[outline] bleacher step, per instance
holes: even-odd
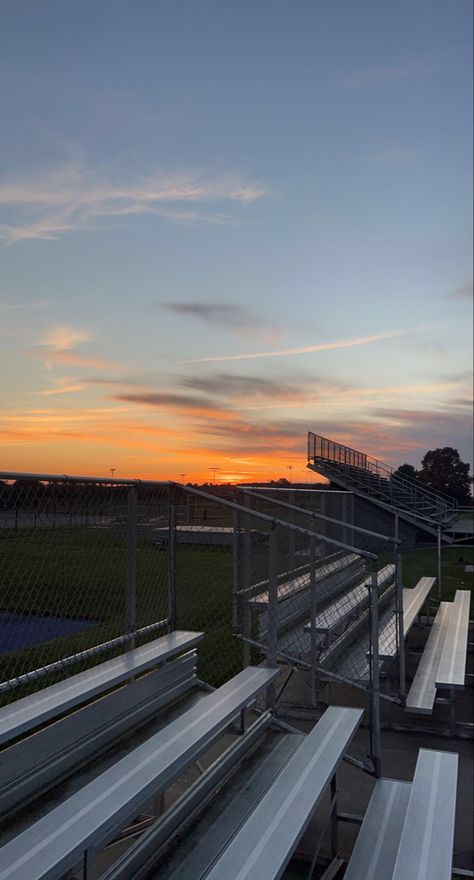
[[[396,859],[407,808],[411,786],[409,783],[388,779],[379,779],[376,783],[343,880],[387,880],[391,878]]]
[[[283,768],[291,756],[304,740],[304,735],[286,734],[268,730],[265,740],[253,754],[240,766],[238,771],[214,798],[212,804],[193,827],[187,826],[185,835],[179,839],[176,847],[165,854],[161,864],[150,874],[149,880],[200,880],[211,867],[214,860],[220,854]]]

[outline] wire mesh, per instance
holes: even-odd
[[[395,663],[398,653],[394,559],[394,545],[364,528],[358,530],[350,493],[309,490],[251,494],[237,490],[218,495],[214,486],[205,491],[172,484],[57,478],[31,479],[20,477],[0,480],[0,696],[16,691],[23,675],[32,687],[43,686],[174,628],[206,632],[198,653],[198,676],[216,687],[250,663],[265,663],[275,649],[280,662],[335,672],[346,680],[367,685],[370,671],[370,616],[366,554],[378,559],[380,612],[380,653],[386,664]]]
[[[391,534],[377,533],[357,523],[356,508],[351,493],[314,489],[242,489],[242,494],[254,504],[260,512],[285,520],[302,529],[291,542],[291,527],[279,526],[279,557],[290,560],[289,573],[279,579],[276,621],[279,656],[319,673],[330,672],[350,682],[369,688],[371,675],[370,595],[372,565],[368,570],[364,553],[370,554],[378,572],[379,624],[380,655],[392,689],[400,655],[397,616],[399,597],[396,588],[396,558],[397,544],[394,539],[395,523],[391,516]],[[253,598],[251,605],[257,618],[256,628],[259,642],[264,642],[269,633],[268,592]],[[306,534],[309,528],[320,536],[312,539]],[[286,567],[279,561],[279,572]],[[307,564],[298,570],[304,559]]]
[[[65,667],[78,671],[107,652],[106,645],[116,651],[130,642],[132,635],[139,629],[164,620],[167,616],[167,564],[150,537],[150,525],[157,517],[167,519],[167,484],[138,490],[135,484],[65,480],[17,479],[0,483],[0,622],[1,628],[0,667],[1,680],[14,688],[19,677],[29,674],[32,681],[41,676],[42,670],[50,670],[45,683],[50,684],[61,677]],[[154,638],[160,633],[151,629],[144,639]],[[61,661],[77,656],[77,663]],[[135,500],[131,520],[131,497]]]

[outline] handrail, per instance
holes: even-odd
[[[288,509],[304,514],[313,518],[318,518],[331,523],[343,526],[345,528],[362,533],[393,544],[400,545],[402,542],[394,537],[381,534],[359,526],[321,514],[317,511],[313,511],[293,505],[278,499],[275,500],[264,495],[248,489],[243,489],[239,487],[239,491],[248,496],[264,500]]]
[[[175,486],[184,491],[204,498],[209,501],[210,498],[214,500],[219,504],[247,515],[253,516],[274,526],[280,525],[291,530],[333,545],[357,554],[373,561],[378,559],[377,555],[329,537],[320,534],[280,519],[260,512],[244,506],[235,502],[228,501],[212,494],[201,490],[178,483],[174,483]]]
[[[98,477],[62,475],[21,472],[6,472],[0,472],[0,480],[14,481],[29,480],[34,480],[39,482],[82,483],[88,483],[123,486],[147,486],[151,485],[164,486],[169,486],[174,484],[170,481],[148,480],[144,480],[133,478],[118,478]]]
[[[445,508],[454,512],[458,509],[456,500],[441,491],[433,491],[418,480],[398,474],[395,469],[371,456],[312,432],[308,432],[308,461],[318,458],[339,464],[357,468],[391,480],[395,475],[398,486],[407,487],[407,492],[414,488],[433,499],[433,502],[445,501]]]

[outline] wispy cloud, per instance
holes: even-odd
[[[90,367],[101,369],[106,369],[116,366],[112,362],[94,354],[84,354],[77,350],[76,346],[91,340],[91,335],[88,331],[68,325],[59,325],[55,325],[30,349],[30,353],[42,360],[47,368],[51,369],[54,364],[79,367],[83,368]]]
[[[142,393],[123,393],[112,396],[112,399],[122,401],[162,408],[171,407],[177,407],[186,409],[205,408],[212,408],[212,404],[209,403],[204,399],[198,396],[189,396],[171,393],[172,392],[146,392]]]
[[[467,281],[459,285],[448,293],[448,298],[453,299],[459,300],[465,299],[469,300],[473,298],[474,286],[472,279],[471,281]]]
[[[169,173],[157,171],[133,180],[117,179],[101,169],[89,169],[81,160],[59,164],[52,171],[43,171],[32,177],[4,181],[0,186],[0,205],[10,210],[16,218],[0,224],[0,236],[9,244],[29,239],[55,239],[69,231],[92,227],[106,219],[125,215],[160,214],[176,222],[213,222],[222,223],[230,220],[218,205],[236,203],[240,205],[247,205],[267,194],[263,184],[230,173],[212,175],[197,171],[190,171]],[[196,211],[183,210],[182,206],[189,203],[210,203],[214,209],[206,215]]]
[[[342,85],[347,88],[355,90],[372,87],[401,80],[419,78],[431,76],[439,72],[439,68],[431,64],[413,63],[399,66],[371,68],[355,72],[346,76],[342,80]]]
[[[278,329],[269,322],[263,319],[247,307],[238,304],[201,302],[188,302],[182,303],[171,302],[160,304],[163,308],[175,314],[196,319],[211,325],[240,332],[267,330],[272,336],[279,335]]]
[[[227,373],[219,373],[215,375],[202,377],[196,376],[188,376],[181,379],[181,384],[185,387],[194,389],[210,395],[222,395],[226,397],[264,398],[277,399],[288,397],[310,385],[313,390],[319,385],[317,377],[301,376],[292,381],[277,378],[273,379],[256,376],[245,376]]]
[[[61,350],[68,350],[74,347],[76,344],[89,341],[91,337],[89,332],[66,325],[54,325],[48,332],[42,340],[37,344],[51,348],[56,351]]]
[[[80,383],[71,383],[65,383],[57,387],[44,390],[41,393],[42,396],[46,396],[67,395],[72,393],[76,393],[82,391],[85,387],[85,385]]]
[[[47,308],[53,305],[52,300],[34,300],[32,301],[27,301],[15,303],[9,302],[0,302],[0,311],[4,312],[37,310]]]
[[[405,335],[407,331],[403,330],[399,330],[348,340],[342,340],[325,343],[319,343],[314,345],[296,348],[284,349],[266,352],[257,352],[242,354],[216,356],[186,360],[178,362],[181,364],[249,360],[260,358],[290,356],[355,347],[374,343]]]

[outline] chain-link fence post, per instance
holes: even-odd
[[[437,532],[437,567],[438,589],[438,597],[441,602],[442,598],[442,583],[441,556],[442,552],[441,545],[441,536],[442,530],[441,525],[438,525]]]
[[[169,618],[168,628],[170,632],[176,630],[177,626],[177,608],[176,585],[176,487],[170,484],[169,491],[168,549],[168,620]]]
[[[317,650],[316,629],[316,608],[317,604],[316,595],[316,579],[315,575],[316,555],[315,538],[311,536],[310,541],[310,611],[311,667],[311,693],[312,705],[316,707],[316,654]],[[311,523],[311,530],[313,527],[313,523]]]
[[[251,517],[244,514],[243,556],[243,586],[244,590],[243,613],[243,634],[244,638],[243,647],[243,664],[244,668],[249,667],[251,660],[251,648],[248,640],[251,638],[251,610],[249,602],[252,572],[251,563],[252,539]],[[248,508],[252,508],[252,500],[247,496],[244,497],[244,506]]]
[[[239,511],[234,510],[233,515],[233,547],[232,570],[232,626],[235,631],[238,627],[239,623],[239,613],[238,601],[240,581],[240,554],[241,532],[241,517]]]
[[[277,666],[278,634],[278,529],[276,524],[272,524],[269,535],[268,576],[268,623],[267,646],[267,666],[274,668]],[[268,688],[267,695],[267,708],[272,709],[275,704],[275,688],[273,684]]]
[[[395,560],[396,609],[397,636],[398,646],[399,684],[400,699],[404,702],[406,697],[406,683],[405,660],[404,635],[403,602],[403,580],[402,557],[400,553],[396,551]]]
[[[375,777],[381,777],[380,713],[380,679],[379,656],[379,590],[377,569],[371,573],[371,579],[369,589],[370,613],[370,728],[371,754]]]
[[[126,537],[127,550],[126,593],[125,610],[126,608],[125,633],[131,633],[135,631],[136,627],[136,577],[137,555],[137,517],[138,513],[137,492],[136,487],[132,487],[128,492],[127,503],[127,514]],[[135,643],[132,639],[127,646],[131,649],[135,647]]]
[[[292,529],[288,529],[288,568],[294,575],[296,566],[295,559],[295,533]],[[295,523],[295,514],[293,510],[289,512],[288,519],[290,523]],[[289,495],[289,504],[294,506],[295,500],[294,492],[292,490]]]

